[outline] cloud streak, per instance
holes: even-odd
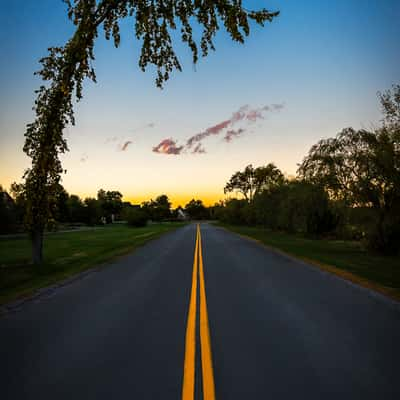
[[[185,146],[177,146],[176,141],[171,138],[168,138],[163,140],[156,146],[151,150],[156,153],[163,154],[175,155],[179,155],[183,150]]]
[[[120,150],[122,151],[126,151],[129,145],[133,143],[131,140],[126,141],[121,147]]]
[[[184,152],[189,152],[192,154],[203,154],[207,152],[202,145],[203,140],[210,136],[214,136],[219,135],[225,132],[223,140],[228,143],[248,132],[245,128],[241,127],[237,129],[233,129],[237,124],[244,125],[242,124],[250,125],[260,120],[264,120],[268,112],[278,112],[284,108],[284,104],[272,104],[256,108],[252,108],[248,105],[244,105],[236,111],[232,113],[231,117],[207,128],[203,131],[191,136],[186,140],[185,144],[181,146],[177,146],[177,142],[171,138],[165,139],[158,145],[153,148],[153,152],[164,154],[180,154]]]
[[[236,130],[228,130],[223,138],[225,142],[229,143],[230,142],[234,139],[240,136],[244,133],[246,132],[246,130],[242,128],[240,128]]]

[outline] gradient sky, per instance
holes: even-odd
[[[68,173],[63,176],[63,184],[68,191],[83,196],[94,196],[99,188],[122,191],[124,198],[137,203],[166,192],[176,205],[185,203],[193,197],[202,199],[208,204],[224,198],[223,186],[233,173],[251,163],[256,166],[272,162],[288,174],[293,174],[310,147],[321,138],[333,136],[344,127],[368,128],[379,122],[380,114],[376,93],[400,82],[400,0],[340,0],[330,1],[267,0],[243,2],[250,8],[265,7],[281,11],[280,16],[264,28],[254,26],[245,46],[233,43],[222,30],[216,38],[216,51],[193,67],[188,50],[177,41],[175,46],[184,68],[183,73],[175,72],[162,91],[155,87],[153,69],[142,74],[137,65],[140,44],[134,39],[129,18],[122,23],[121,47],[116,49],[100,35],[95,48],[98,84],[85,83],[83,100],[76,107],[76,125],[65,130],[70,152],[61,158]],[[30,160],[22,152],[25,127],[33,118],[34,91],[41,83],[32,73],[39,68],[38,59],[46,54],[47,47],[64,44],[73,31],[61,0],[20,0],[3,3],[0,18],[0,47],[2,58],[0,66],[0,184],[7,188],[14,181],[19,181]],[[186,148],[179,155],[154,153],[152,149],[165,139],[171,138],[181,147],[189,138],[231,118],[232,114],[246,104],[253,111],[275,104],[283,105],[282,109],[262,112],[263,118],[246,118],[203,140],[204,154],[193,154]],[[226,131],[244,129],[242,134],[228,142],[224,138]]]

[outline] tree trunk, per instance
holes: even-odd
[[[31,241],[32,239],[32,256],[33,264],[36,265],[41,265],[43,261],[43,230],[40,229],[36,229],[36,230],[32,232]]]

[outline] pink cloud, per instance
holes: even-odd
[[[192,152],[192,154],[202,154],[206,153],[206,150],[203,148],[201,143],[198,143],[195,147]]]
[[[182,151],[184,147],[185,146],[178,146],[176,145],[176,141],[171,138],[169,138],[161,141],[157,146],[153,147],[152,151],[156,153],[163,154],[168,154],[179,155]]]
[[[233,139],[238,137],[242,135],[247,130],[240,128],[236,130],[228,130],[225,135],[224,137],[224,141],[228,142],[228,143],[232,141]]]
[[[176,142],[171,138],[165,139],[157,146],[153,148],[154,152],[166,154],[180,154],[188,150],[193,149],[192,154],[199,154],[207,152],[201,144],[203,140],[212,135],[218,135],[225,132],[224,141],[229,142],[235,138],[247,132],[247,130],[243,128],[236,129],[227,129],[233,127],[240,122],[252,124],[265,118],[265,113],[275,111],[279,111],[285,106],[282,104],[272,104],[257,108],[252,108],[248,105],[241,106],[237,111],[233,112],[230,118],[211,126],[200,132],[188,138],[184,146],[176,146]]]

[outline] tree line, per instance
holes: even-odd
[[[76,225],[103,225],[123,220],[132,226],[145,226],[150,220],[155,222],[192,219],[210,219],[210,211],[201,200],[193,199],[183,207],[179,206],[174,209],[167,195],[163,194],[139,205],[135,205],[127,201],[123,201],[123,194],[118,191],[100,189],[97,193],[97,197],[87,197],[83,199],[77,195],[68,193],[60,184],[51,201],[49,218],[46,226],[46,230],[54,230],[65,227],[70,227]],[[0,186],[0,234],[24,232],[27,228],[27,207],[25,193],[21,185],[13,183],[9,193]]]
[[[343,130],[335,137],[321,140],[313,146],[298,168],[296,178],[288,179],[273,163],[255,168],[251,165],[233,174],[224,189],[225,193],[239,192],[243,199],[230,199],[219,205],[216,209],[217,218],[227,223],[236,224],[259,225],[270,229],[291,232],[301,232],[314,237],[329,236],[344,239],[361,239],[369,249],[383,253],[394,254],[400,252],[400,85],[394,85],[392,89],[379,94],[383,117],[380,126],[372,130],[347,128]]]

